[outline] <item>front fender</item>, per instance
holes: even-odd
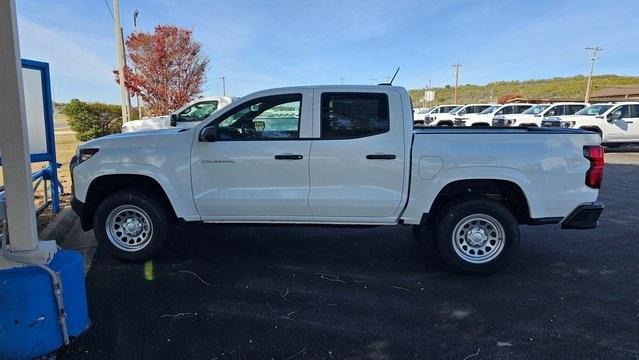
[[[188,221],[197,221],[201,219],[195,207],[190,186],[190,176],[187,182],[177,174],[167,174],[160,169],[154,166],[146,164],[112,163],[98,163],[94,164],[89,160],[74,168],[73,174],[75,197],[80,201],[85,202],[87,197],[88,190],[92,182],[101,176],[112,175],[137,175],[146,176],[154,180],[161,186],[170,202],[178,218],[182,218]]]

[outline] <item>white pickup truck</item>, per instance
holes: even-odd
[[[230,104],[235,99],[225,96],[212,96],[210,97],[202,97],[192,101],[175,111],[169,115],[146,118],[125,122],[122,126],[121,133],[150,130],[165,129],[173,127],[184,128],[189,128],[194,126],[201,121],[209,116],[214,112]]]
[[[439,117],[447,116],[449,112],[459,109],[462,106],[458,105],[446,104],[448,105],[441,105],[431,108],[425,116],[423,123],[423,125],[430,126],[439,126],[438,116]],[[449,121],[448,126],[452,126],[452,121]]]
[[[602,143],[608,146],[613,146],[628,143],[639,143],[639,102],[618,102],[620,103],[598,104],[585,108],[573,115],[549,117],[542,122],[542,126],[547,127],[579,128],[595,132],[600,135]]]
[[[494,105],[479,113],[471,114],[467,116],[459,122],[454,125],[458,126],[491,126],[495,116],[517,114],[521,113],[533,106],[533,104],[518,103],[514,104]]]
[[[508,126],[533,127],[540,127],[544,119],[548,117],[567,115],[571,115],[588,106],[586,103],[572,102],[556,102],[558,103],[546,104],[540,104],[533,106],[526,110],[518,114],[502,115],[496,115],[493,119],[493,126],[499,126],[497,127]]]
[[[73,208],[80,216],[83,229],[93,229],[97,238],[116,258],[126,261],[145,261],[157,255],[168,241],[177,222],[347,225],[412,225],[417,240],[433,239],[445,261],[458,272],[484,274],[496,271],[511,259],[519,244],[519,224],[560,224],[564,228],[595,228],[604,205],[597,201],[603,170],[603,149],[596,134],[573,129],[413,128],[411,100],[405,88],[389,86],[316,86],[273,89],[248,95],[190,129],[175,129],[110,135],[81,144],[70,166],[73,179]]]
[[[458,124],[464,119],[468,116],[472,114],[477,114],[493,105],[491,104],[469,104],[456,107],[447,113],[444,113],[434,116],[434,120],[428,125],[433,126],[454,126],[456,122]]]

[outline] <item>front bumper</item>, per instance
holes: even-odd
[[[592,229],[598,227],[598,220],[604,208],[603,204],[599,202],[593,202],[595,203],[584,204],[577,207],[562,221],[561,226],[564,229]]]

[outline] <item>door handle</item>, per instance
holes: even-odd
[[[303,159],[303,156],[302,155],[294,154],[279,154],[281,155],[276,155],[273,157],[277,160],[299,160]]]
[[[366,155],[366,159],[373,160],[389,160],[396,159],[396,155],[392,154],[368,154],[370,155]]]

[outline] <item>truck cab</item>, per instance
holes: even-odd
[[[541,126],[548,127],[578,128],[595,132],[599,134],[603,143],[610,146],[626,143],[639,143],[639,102],[619,102],[617,103],[595,104],[581,110],[574,115],[556,116],[545,118]]]
[[[148,130],[165,129],[172,127],[185,128],[189,128],[194,126],[201,121],[208,117],[214,112],[230,104],[235,99],[225,96],[212,96],[199,98],[188,103],[172,113],[168,115],[141,119],[127,122],[122,125],[122,133]]]
[[[555,103],[551,103],[539,104],[531,107],[519,114],[501,115],[496,115],[493,120],[493,126],[510,126],[533,127],[540,127],[544,118],[555,116],[571,115],[588,106],[586,103],[574,102],[559,102]]]

